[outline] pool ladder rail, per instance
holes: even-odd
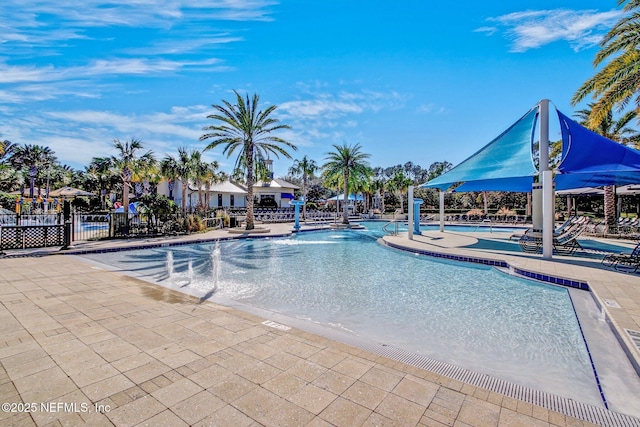
[[[394,235],[398,235],[399,233],[399,224],[403,223],[407,223],[407,220],[402,219],[398,219],[398,220],[394,219],[385,224],[382,228],[383,231],[387,234]],[[393,230],[389,230],[389,229],[392,225],[393,226]]]
[[[491,219],[486,218],[481,221],[481,222],[477,224],[475,230],[474,228],[474,232],[479,230],[477,229],[485,225],[482,224],[488,223],[489,225],[489,229],[491,234],[492,232],[492,223]]]

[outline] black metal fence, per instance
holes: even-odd
[[[21,249],[42,247],[59,246],[63,246],[64,230],[63,223],[61,214],[55,213],[54,214],[22,215],[14,214],[0,215],[0,252],[4,249]]]
[[[195,228],[189,228],[189,218],[178,215],[173,215],[161,217],[145,213],[122,213],[108,212],[74,213],[68,212],[67,222],[63,213],[41,214],[0,214],[0,253],[5,249],[20,249],[68,245],[73,242],[115,238],[124,238],[142,236],[151,236],[166,235],[193,231]],[[204,224],[206,228],[214,228],[226,226],[236,227],[244,219],[243,212],[226,212],[227,218],[218,215],[219,210],[206,213],[206,217],[200,217],[199,221]],[[269,212],[269,215],[284,215],[281,213]],[[65,241],[65,229],[68,233]]]

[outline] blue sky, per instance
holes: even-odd
[[[0,138],[20,144],[37,144],[52,147],[61,162],[80,169],[95,156],[111,156],[113,139],[139,139],[160,158],[182,146],[202,150],[206,144],[199,142],[203,127],[214,123],[206,117],[222,99],[233,100],[233,88],[242,93],[258,93],[264,105],[277,104],[277,118],[293,127],[279,135],[298,146],[294,159],[307,155],[321,164],[332,144],[360,143],[374,166],[389,166],[410,161],[426,168],[435,161],[460,162],[505,130],[543,97],[570,116],[576,109],[569,104],[575,90],[595,72],[592,63],[600,38],[622,16],[615,0],[509,2],[493,0],[456,2],[348,0],[112,0],[2,0],[0,14]],[[218,150],[207,153],[206,159],[221,161],[223,171],[231,172],[235,157],[228,159]],[[274,159],[275,176],[284,176],[292,160]],[[559,137],[551,125],[552,139]]]

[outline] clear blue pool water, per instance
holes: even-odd
[[[445,230],[455,231],[462,232],[481,232],[504,233],[511,233],[522,232],[526,230],[526,227],[513,227],[499,226],[493,225],[491,226],[483,224],[477,225],[460,225],[452,224],[454,225],[445,224]],[[421,230],[439,230],[439,224],[425,224],[420,227]]]
[[[375,241],[380,234],[381,223],[364,223],[371,229],[364,231],[333,231],[305,232],[286,238],[233,240],[219,243],[217,255],[214,244],[201,244],[89,255],[85,257],[149,278],[165,286],[213,299],[229,299],[245,304],[347,331],[357,335],[490,375],[557,394],[573,397],[579,392],[587,403],[599,404],[600,400],[586,349],[567,289],[514,277],[490,267],[444,261],[386,248]],[[167,257],[172,258],[169,272]]]

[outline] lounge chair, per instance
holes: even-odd
[[[579,218],[575,220],[569,220],[556,229],[553,236],[553,248],[556,253],[564,255],[573,255],[575,251],[582,248],[577,239],[584,231],[588,223],[588,218]],[[519,244],[523,252],[532,253],[541,253],[543,248],[543,240],[541,234],[534,234],[528,230],[519,238]]]
[[[640,267],[640,243],[638,243],[631,253],[623,253],[609,254],[604,257],[601,262],[604,266],[611,267],[619,271],[619,267],[624,268],[633,268],[634,274]]]

